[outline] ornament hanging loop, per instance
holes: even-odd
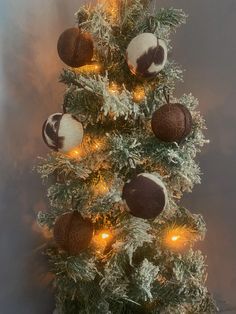
[[[72,210],[76,210],[77,206],[77,203],[74,196],[72,196],[71,199],[71,208]]]
[[[153,16],[149,16],[148,20],[149,28],[151,31],[151,33],[154,33],[156,29],[154,18]]]
[[[169,103],[170,105],[170,94],[169,90],[167,86],[164,86],[163,88],[163,92],[165,99],[168,105]]]
[[[136,177],[138,174],[142,172],[139,166],[138,167],[134,159],[135,158],[129,157],[128,157],[128,164],[130,168],[131,174],[132,177]]]
[[[128,163],[131,169],[134,169],[132,170],[136,169],[136,164],[133,158],[132,157],[128,157]]]

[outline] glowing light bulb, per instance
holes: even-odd
[[[102,68],[102,66],[98,63],[94,63],[86,65],[76,68],[72,68],[73,71],[77,73],[85,73],[83,74],[90,73],[97,73],[101,72]]]
[[[96,233],[95,234],[92,241],[94,247],[98,255],[99,255],[102,257],[107,248],[112,244],[114,237],[111,230],[101,230]]]
[[[110,234],[103,232],[105,233],[101,233],[101,238],[105,240],[106,239],[110,238]]]
[[[102,243],[107,243],[108,239],[109,241],[112,236],[112,234],[110,230],[101,230],[101,231],[96,234],[98,235],[95,235],[95,238],[99,241],[100,245]]]
[[[73,149],[67,153],[67,157],[68,156],[75,159],[79,159],[91,153],[93,153],[102,149],[105,145],[105,140],[102,138],[96,139],[94,140],[87,136],[87,137],[84,138],[83,143],[82,145]]]
[[[106,13],[107,11],[110,15],[113,21],[116,21],[117,17],[118,19],[119,7],[119,0],[100,0],[101,3],[105,3],[106,7]]]
[[[180,237],[179,235],[177,236],[172,236],[171,240],[173,241],[177,241]]]
[[[99,182],[93,186],[93,190],[96,195],[101,195],[99,196],[107,194],[109,192],[109,188],[107,184],[102,177]]]
[[[146,95],[145,96],[145,91],[143,87],[139,86],[137,87],[136,87],[133,93],[133,101],[138,103],[139,102],[143,101],[144,100]]]
[[[106,184],[104,183],[103,183],[99,185],[99,189],[102,193],[106,193],[108,190],[108,188]]]
[[[80,155],[79,154],[79,151],[77,150],[75,150],[70,153],[72,153],[76,156]]]
[[[73,158],[77,159],[82,157],[84,153],[81,147],[78,147],[74,149],[69,152],[68,153],[67,155],[72,158]]]
[[[98,139],[94,141],[91,146],[91,151],[95,152],[96,151],[101,150],[104,146],[105,144],[103,140],[102,139]]]
[[[118,84],[114,83],[116,82],[111,82],[109,86],[109,89],[110,93],[116,94],[119,93],[119,88]]]
[[[182,250],[190,243],[196,238],[194,231],[189,228],[190,227],[182,226],[173,226],[173,228],[169,228],[165,231],[164,236],[164,245],[173,250],[181,251]]]

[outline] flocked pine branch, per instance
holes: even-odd
[[[100,98],[101,102],[101,107],[100,109],[104,114],[106,116],[110,113],[114,119],[114,120],[118,117],[123,116],[127,119],[129,115],[134,115],[134,119],[139,113],[139,109],[138,105],[133,102],[131,93],[124,87],[121,93],[119,93],[109,90],[109,80],[107,75],[103,76],[98,75],[98,77],[91,78],[85,77],[87,76],[79,75],[79,76],[72,72],[66,71],[61,77],[61,82],[65,82],[70,83],[79,88],[83,88],[87,92],[92,94]]]
[[[158,10],[155,16],[155,19],[159,25],[167,25],[171,27],[172,28],[176,28],[183,24],[187,23],[186,22],[187,15],[185,13],[182,9],[168,8],[162,8]]]

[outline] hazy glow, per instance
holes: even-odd
[[[95,194],[99,195],[103,195],[107,193],[108,193],[109,189],[108,185],[107,184],[104,180],[105,179],[100,179],[100,180],[97,184],[93,186],[93,190]]]
[[[171,239],[172,241],[176,241],[181,238],[180,237],[178,234],[178,236],[173,236]]]
[[[98,73],[102,70],[102,66],[98,63],[94,63],[92,64],[87,65],[77,68],[72,68],[73,71],[77,73],[89,73],[87,74],[94,73]]]
[[[108,245],[112,243],[113,238],[113,234],[112,234],[111,230],[103,230],[99,231],[94,235],[92,243],[93,243],[93,246],[97,254],[101,257],[103,257],[103,255]]]
[[[108,233],[102,233],[101,236],[102,239],[108,239],[110,236],[110,234]]]
[[[139,102],[143,101],[145,97],[145,91],[143,87],[139,86],[137,87],[136,87],[133,93],[133,100],[138,103]]]
[[[175,226],[168,228],[164,233],[164,245],[170,249],[175,250],[182,250],[196,239],[196,234],[194,231],[187,227],[183,226]]]
[[[109,87],[109,91],[114,94],[116,94],[120,92],[120,89],[119,85],[114,82],[111,82],[110,86]]]

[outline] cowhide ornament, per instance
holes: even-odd
[[[71,67],[80,67],[87,64],[91,62],[93,55],[94,47],[93,40],[90,34],[85,32],[84,33],[78,28],[69,28],[63,32],[60,36],[58,40],[57,48],[59,56],[63,62],[67,65]]]
[[[177,103],[171,104],[166,104],[162,106],[157,110],[153,114],[151,123],[152,129],[156,137],[160,140],[166,142],[175,142],[179,143],[183,141],[191,132],[192,128],[192,117],[190,112],[184,105]]]
[[[128,47],[126,53],[127,62],[131,72],[136,75],[138,75],[147,78],[151,78],[156,76],[164,67],[166,63],[167,59],[167,47],[165,41],[157,38],[154,34],[150,33],[143,33],[133,38]]]
[[[48,118],[45,122],[42,129],[42,133],[44,141],[48,147],[56,151],[66,153],[80,145],[82,142],[84,133],[82,124],[73,116],[70,114],[55,113]]]
[[[153,219],[157,217],[165,208],[167,203],[167,192],[165,187],[163,183],[156,175],[147,173],[142,173],[137,176],[129,182],[124,185],[122,198],[125,200],[130,212],[133,216],[145,219]]]

